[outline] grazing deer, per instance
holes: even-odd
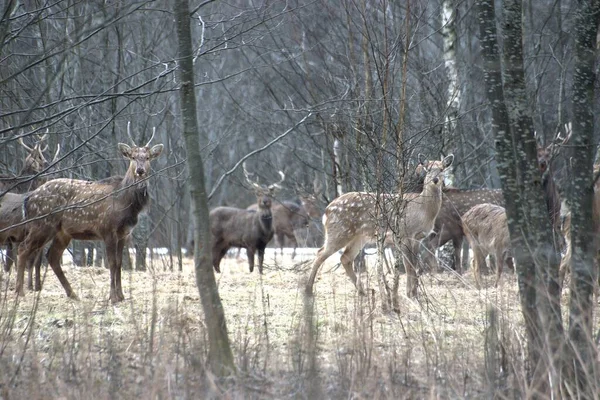
[[[487,255],[494,255],[496,267],[496,275],[495,286],[497,287],[500,279],[504,264],[514,271],[509,233],[505,210],[503,207],[494,204],[484,203],[475,206],[466,212],[462,217],[463,225],[465,234],[474,254],[474,264],[473,271],[477,288],[481,289],[481,267],[485,265]]]
[[[292,259],[294,259],[296,254],[296,249],[298,245],[294,230],[307,227],[310,221],[306,210],[302,205],[291,201],[282,201],[284,202],[272,204],[271,210],[273,218],[273,229],[276,246],[280,248],[283,257],[283,248],[287,238],[293,247]],[[258,210],[258,204],[252,204],[246,209],[255,212]]]
[[[254,271],[254,255],[258,251],[258,264],[259,274],[263,273],[264,252],[268,242],[273,238],[274,233],[273,226],[272,199],[276,190],[280,189],[280,185],[285,179],[285,174],[279,171],[282,180],[268,186],[261,185],[257,182],[251,180],[245,164],[243,164],[244,173],[247,181],[253,188],[257,198],[257,211],[252,210],[221,206],[210,211],[209,218],[212,237],[212,250],[213,266],[216,272],[220,273],[220,263],[229,248],[234,247],[246,248],[250,272]]]
[[[335,199],[327,206],[323,219],[325,230],[325,243],[319,250],[312,266],[312,270],[306,285],[306,294],[312,295],[313,286],[318,271],[323,262],[335,252],[345,248],[340,260],[349,278],[355,284],[360,294],[364,292],[352,266],[354,259],[366,244],[376,239],[382,220],[385,224],[387,242],[391,238],[390,225],[398,225],[400,231],[394,233],[394,238],[405,253],[405,259],[410,256],[406,251],[415,248],[415,242],[421,240],[431,233],[442,203],[443,171],[452,164],[453,154],[440,161],[428,162],[419,154],[419,163],[425,170],[424,184],[421,193],[406,193],[400,200],[396,194],[377,195],[373,193],[359,192],[349,192]],[[417,278],[414,264],[406,261],[407,279],[407,293],[410,298],[416,296],[417,286]],[[383,207],[380,217],[376,217],[376,210]],[[400,202],[400,209],[394,206]]]
[[[123,249],[126,241],[137,222],[138,215],[147,205],[149,201],[147,182],[151,161],[159,156],[164,148],[161,143],[149,148],[150,141],[154,138],[155,129],[149,142],[145,146],[141,147],[118,143],[119,152],[129,161],[129,167],[123,179],[111,179],[95,182],[70,179],[56,179],[45,183],[26,197],[23,209],[26,218],[31,221],[28,225],[28,233],[25,239],[19,246],[19,256],[16,292],[22,294],[24,263],[31,254],[53,240],[47,255],[49,263],[69,297],[76,297],[62,270],[61,263],[62,254],[72,239],[81,240],[102,240],[105,245],[106,255],[110,270],[110,299],[114,303],[124,300],[121,282],[121,268]],[[128,124],[127,135],[133,141]]]

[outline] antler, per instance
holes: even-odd
[[[256,188],[261,188],[261,185],[254,181],[249,178],[254,174],[247,171],[246,164],[244,161],[242,164],[244,174],[247,182],[252,186]]]
[[[150,139],[145,146],[145,147],[149,147],[150,143],[154,137],[155,136],[156,128],[157,127],[153,127],[153,131],[152,135]]]
[[[18,138],[18,143],[22,146],[27,150],[30,152],[33,152],[34,150],[34,149],[30,147],[25,144],[22,137]]]
[[[285,175],[282,171],[278,171],[281,177],[281,178],[279,181],[268,186],[268,189],[272,190],[275,189],[279,189],[283,188],[279,185],[285,180]]]
[[[127,134],[133,145],[136,146],[135,140],[133,138],[131,134],[130,127],[130,121],[128,121],[127,128]]]
[[[60,144],[57,144],[57,149],[51,163],[55,163],[58,159],[61,148]]]

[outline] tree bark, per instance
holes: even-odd
[[[493,0],[480,0],[478,4],[482,52],[484,59],[484,70],[487,93],[492,109],[492,124],[495,136],[496,155],[504,196],[513,252],[516,262],[521,304],[527,331],[529,374],[534,394],[544,398],[558,387],[552,384],[560,373],[560,364],[555,366],[563,341],[563,334],[557,281],[559,260],[552,236],[552,228],[546,207],[537,157],[537,152],[532,123],[525,90],[522,48],[521,7],[519,0],[504,0],[503,42],[506,46],[503,52],[504,76],[497,40],[496,19]]]
[[[570,142],[571,146],[569,190],[566,191],[568,204],[571,212],[571,242],[572,248],[571,269],[571,297],[569,307],[569,338],[573,357],[569,363],[568,386],[578,388],[581,398],[593,398],[598,392],[598,383],[597,356],[593,338],[594,287],[598,278],[598,267],[594,261],[596,247],[598,240],[592,226],[592,206],[594,190],[593,168],[594,154],[594,116],[593,112],[595,75],[595,55],[599,16],[599,2],[595,0],[578,1],[578,6],[575,23],[575,58],[573,88],[573,133]]]
[[[219,295],[213,270],[210,240],[208,202],[204,178],[204,168],[200,152],[201,145],[200,140],[201,134],[197,123],[196,102],[193,67],[189,4],[187,0],[176,0],[174,4],[174,13],[176,18],[179,58],[179,73],[181,82],[180,95],[185,143],[187,152],[187,160],[190,177],[189,182],[193,206],[195,247],[194,256],[196,280],[205,316],[209,342],[209,365],[213,373],[219,376],[226,376],[234,372],[233,357],[228,337],[224,311]]]

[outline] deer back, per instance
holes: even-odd
[[[510,249],[510,239],[505,210],[503,207],[493,204],[485,203],[474,206],[462,216],[464,231],[471,246],[476,246],[482,249],[485,254],[493,253],[495,249],[499,248],[504,249]]]

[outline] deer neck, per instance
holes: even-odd
[[[273,223],[273,219],[272,212],[271,208],[263,208],[259,207],[258,214],[258,223],[263,230],[263,231],[267,232],[272,230]]]
[[[425,208],[426,213],[435,218],[439,212],[442,202],[442,191],[440,187],[436,185],[431,184],[424,186],[420,196],[425,204],[428,204]]]
[[[147,181],[144,179],[137,179],[130,169],[127,174],[123,178],[119,186],[116,196],[119,200],[131,207],[131,211],[136,214],[139,214],[149,201],[149,197],[147,189]]]

